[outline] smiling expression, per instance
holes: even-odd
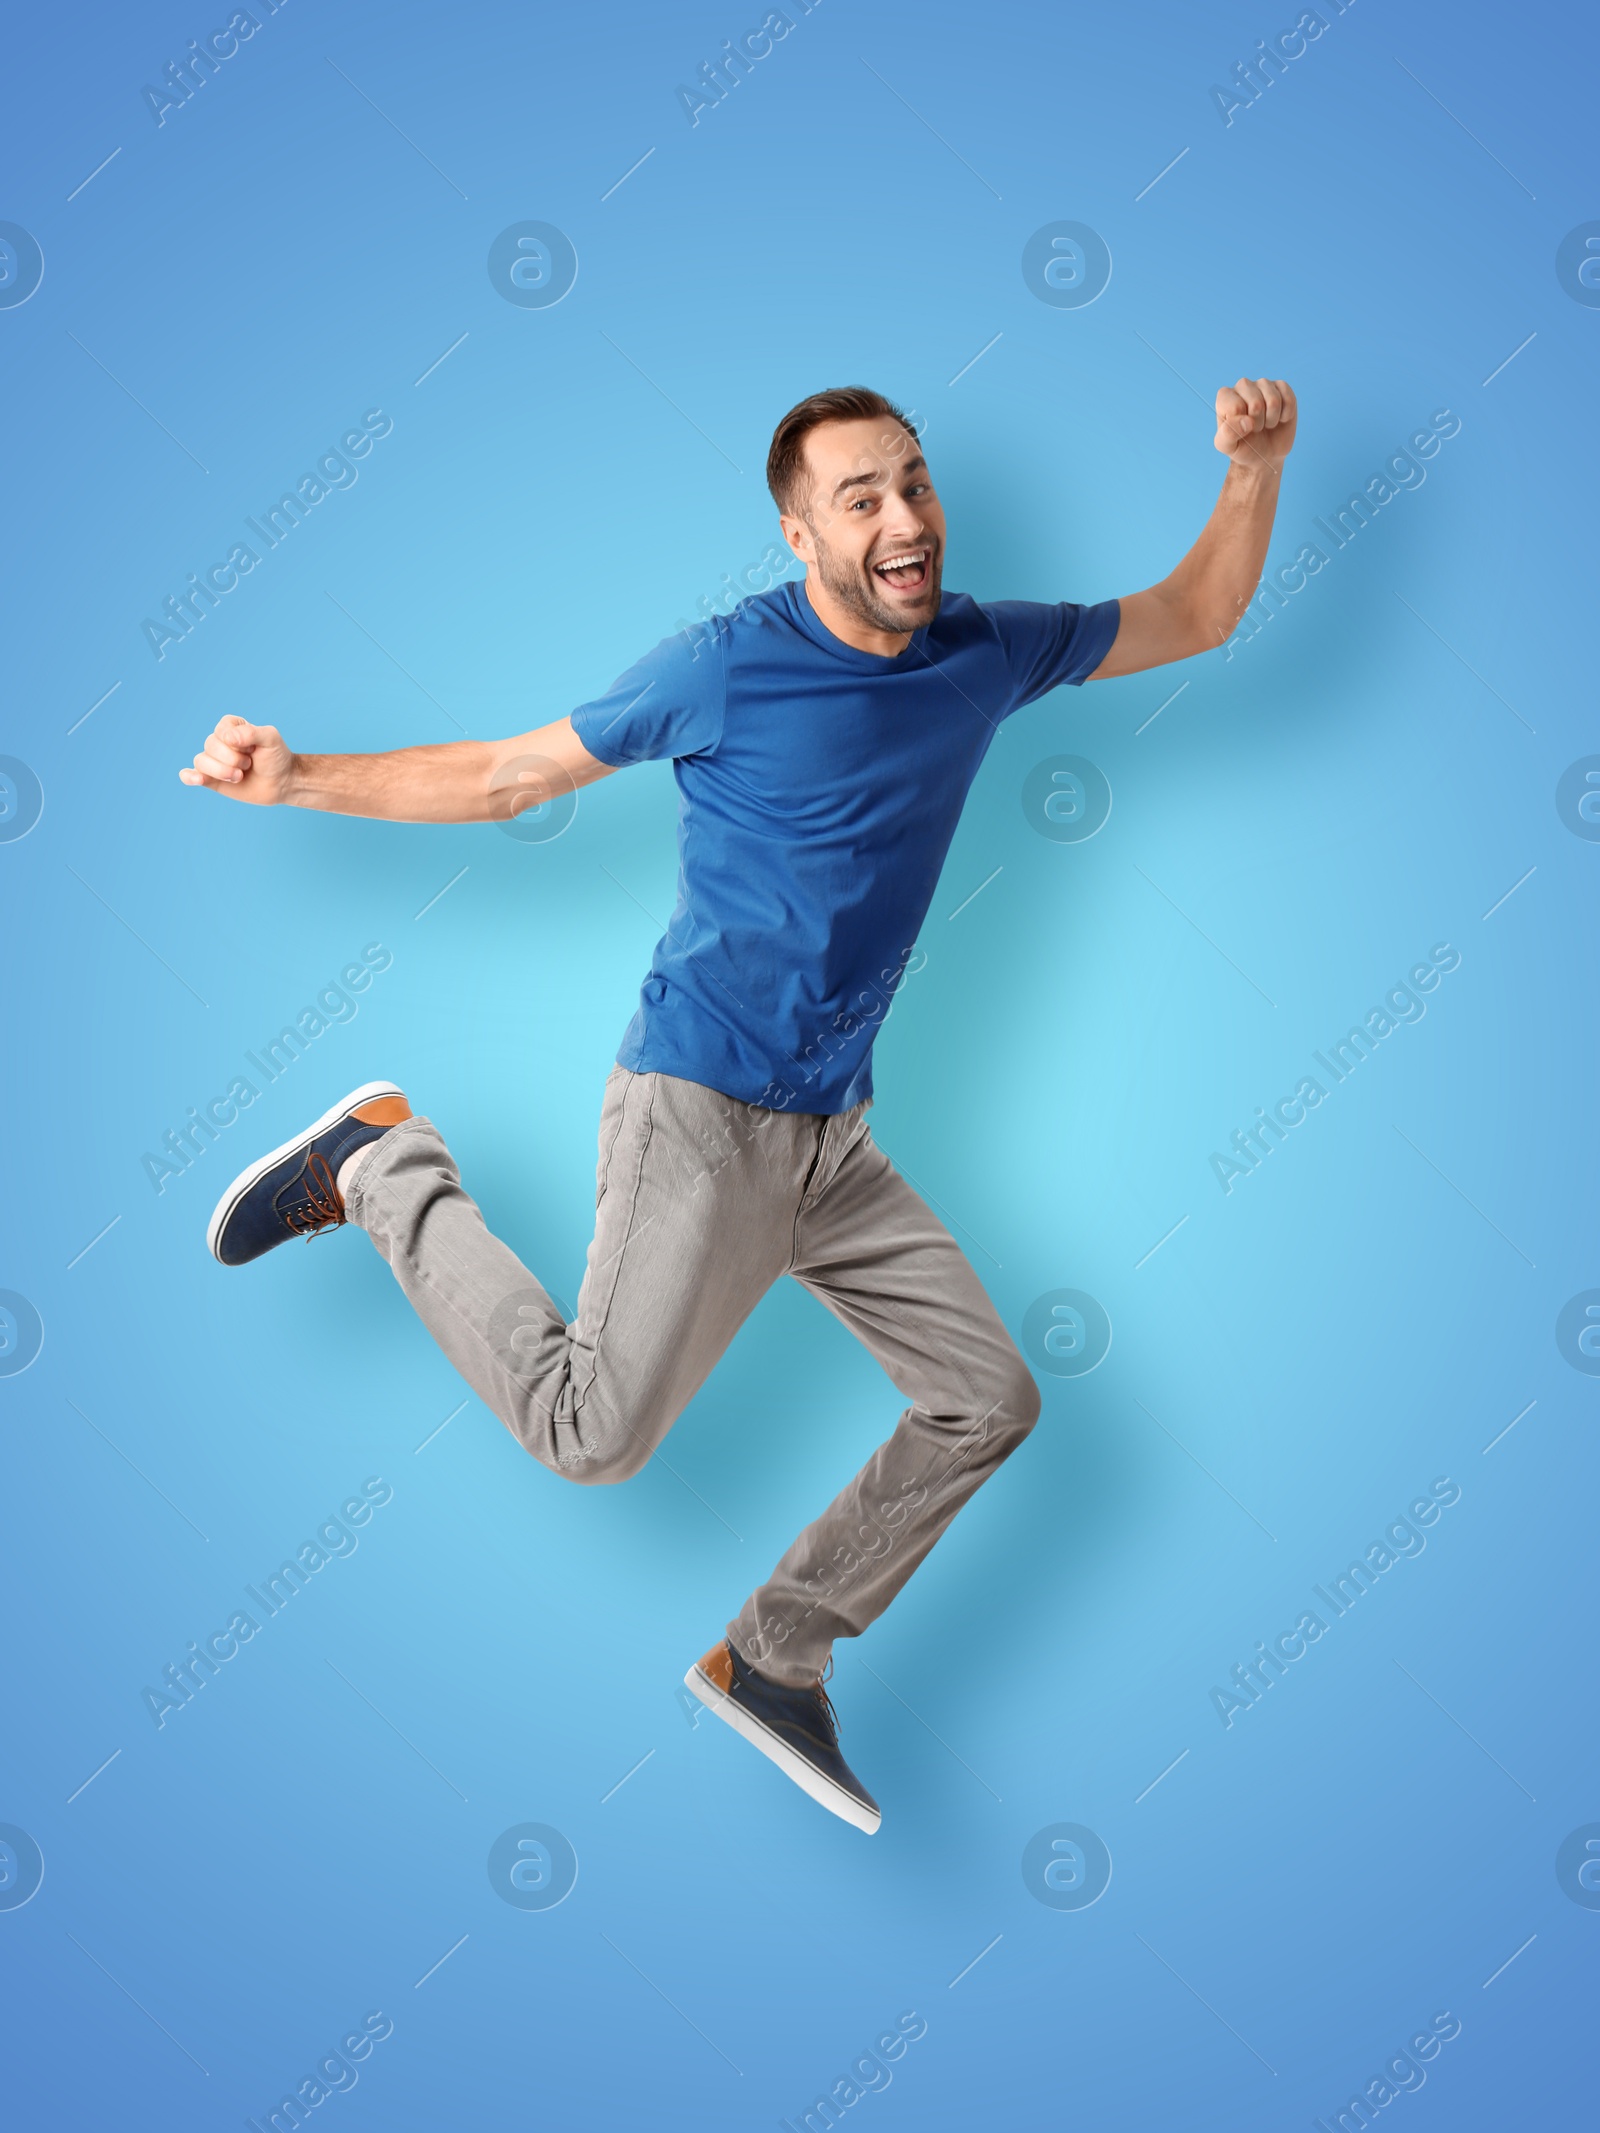
[[[900,638],[932,622],[939,609],[945,525],[943,512],[916,439],[878,417],[819,425],[804,441],[808,483],[800,517],[784,514],[784,534],[832,599],[867,631]]]

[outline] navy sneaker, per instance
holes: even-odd
[[[836,1715],[822,1682],[798,1689],[773,1682],[749,1666],[726,1640],[707,1653],[685,1676],[685,1685],[713,1712],[771,1760],[819,1804],[866,1833],[876,1833],[882,1817],[878,1806],[849,1768],[839,1751]]]
[[[236,1178],[219,1201],[208,1226],[207,1246],[217,1260],[225,1266],[243,1265],[295,1236],[314,1236],[347,1220],[336,1182],[340,1167],[352,1154],[413,1114],[403,1093],[392,1082],[376,1081],[362,1085],[294,1139],[259,1159]]]

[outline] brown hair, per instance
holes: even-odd
[[[827,423],[879,417],[898,426],[915,445],[917,436],[904,412],[879,392],[860,386],[830,389],[810,395],[788,411],[774,431],[766,467],[767,485],[781,512],[792,510],[805,474],[805,439],[812,430]]]

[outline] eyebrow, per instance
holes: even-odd
[[[875,486],[886,479],[884,472],[881,470],[869,473],[858,473],[846,477],[839,482],[832,493],[832,500],[836,501],[849,489],[856,486]],[[927,471],[925,459],[919,454],[906,464],[901,471],[907,474]]]

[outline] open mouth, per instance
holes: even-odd
[[[927,585],[931,561],[931,549],[926,546],[895,552],[872,566],[873,572],[883,584],[896,590],[914,592],[922,589]]]

